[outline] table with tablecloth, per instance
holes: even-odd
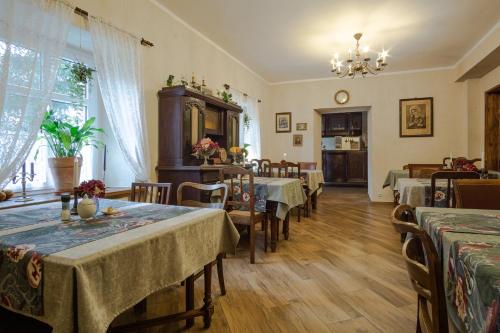
[[[61,222],[59,218],[61,203],[52,203],[29,207],[4,210],[0,214],[0,291],[1,305],[10,310],[35,318],[52,326],[55,332],[72,332],[76,326],[79,332],[105,332],[115,317],[154,292],[182,281],[213,261],[219,253],[233,253],[239,239],[238,233],[224,210],[195,208],[138,203],[114,200],[100,200],[100,207],[116,207],[120,213],[110,216],[105,216],[99,213],[94,220],[84,221],[76,217],[70,222]]]
[[[283,233],[288,240],[289,223],[288,218],[288,212],[293,208],[303,204],[307,201],[307,197],[305,193],[299,178],[254,177],[254,188],[255,210],[259,212],[266,212],[270,213],[271,231],[271,250],[275,253],[277,246],[279,220],[283,220]],[[233,190],[229,192],[237,196],[239,201],[241,195],[244,201],[248,201],[250,197],[248,194],[248,180],[233,179]],[[232,180],[228,179],[224,182],[230,186]],[[243,189],[240,188],[243,183]]]
[[[443,265],[443,273],[445,293],[449,317],[454,326],[451,328],[463,332],[500,332],[500,210],[451,209],[420,207],[415,210],[418,223],[430,236],[437,249]]]
[[[307,187],[309,191],[310,200],[310,204],[314,210],[316,209],[318,196],[322,193],[323,187],[322,187],[325,182],[323,172],[322,170],[301,170],[301,179],[303,179],[304,183]],[[308,207],[307,213],[309,213],[309,207]]]
[[[427,207],[431,205],[431,199],[432,195],[431,186],[431,179],[409,178],[399,178],[396,182],[394,189],[399,195],[399,204],[407,204],[413,207],[427,206]],[[447,180],[436,180],[435,206],[440,207],[447,207],[446,193],[447,193]]]
[[[403,170],[390,170],[387,174],[383,184],[383,188],[388,187],[392,190],[394,190],[396,183],[399,178],[409,178],[409,171],[410,170],[407,169]],[[489,171],[488,174],[488,178],[491,179],[500,179],[500,172],[498,171]]]

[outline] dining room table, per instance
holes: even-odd
[[[399,178],[396,182],[394,189],[398,196],[398,204],[407,204],[413,207],[417,207],[424,206],[429,207],[431,204],[432,193],[431,186],[431,179],[425,178]],[[436,207],[447,207],[447,180],[436,180],[436,184],[435,203]],[[454,186],[451,183],[450,186]]]
[[[283,221],[283,234],[285,239],[289,240],[289,211],[293,208],[303,204],[307,201],[307,197],[303,188],[301,180],[298,178],[259,177],[254,177],[254,186],[255,210],[264,213],[268,213],[271,223],[271,248],[272,252],[276,252],[277,248],[277,242],[279,238],[279,220]],[[243,189],[238,189],[234,192],[239,192],[243,193],[248,192],[248,180],[243,180]],[[231,184],[231,179],[225,180],[226,184]],[[233,186],[239,186],[239,181],[235,181]]]
[[[389,187],[392,190],[394,190],[398,179],[401,178],[410,178],[408,169],[396,169],[392,170],[389,170],[387,174],[383,184],[383,188]],[[500,171],[496,171],[490,170],[492,171],[488,171],[488,179],[500,179]]]
[[[219,253],[234,253],[239,239],[239,234],[225,211],[220,209],[196,208],[100,199],[100,207],[113,207],[113,214],[108,216],[99,211],[92,219],[84,220],[74,215],[70,221],[60,221],[61,203],[57,202],[0,211],[0,305],[8,310],[34,318],[51,326],[54,333],[63,332],[104,333],[117,316],[158,290],[189,280],[202,269],[205,273],[205,277],[210,282],[212,263]],[[164,320],[171,320],[178,314],[180,320],[202,315],[206,327],[210,325],[213,307],[209,282],[205,286],[203,307],[195,310],[192,304],[186,304],[186,312],[165,316]]]
[[[418,223],[430,236],[436,248],[443,267],[443,276],[448,316],[450,324],[450,332],[500,332],[500,210],[459,209],[453,208],[416,207],[416,218]]]
[[[319,194],[321,194],[324,182],[325,184],[323,171],[318,169],[312,170],[305,169],[301,171],[301,181],[303,181],[303,185],[307,187],[311,201],[312,208],[315,209],[317,208],[317,199]]]

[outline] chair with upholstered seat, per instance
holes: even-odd
[[[144,183],[134,182],[131,186],[131,192],[128,200],[135,202],[139,202],[161,204],[168,204],[170,195],[171,183]]]
[[[228,198],[226,208],[231,219],[234,224],[246,226],[249,233],[250,251],[250,262],[255,264],[256,230],[255,225],[259,223],[264,223],[263,227],[265,234],[265,250],[267,250],[268,231],[267,224],[267,219],[264,213],[255,211],[254,180],[253,172],[240,167],[228,167],[224,168],[219,171],[220,182],[228,184]]]
[[[402,251],[403,257],[405,261],[412,286],[417,293],[417,332],[434,333],[448,333],[448,324],[446,302],[443,283],[442,264],[435,247],[429,235],[416,224],[408,223],[404,230],[411,233],[413,236],[404,243]]]
[[[441,180],[447,180],[446,187],[446,208],[455,207],[456,203],[453,192],[451,189],[451,179],[479,179],[480,177],[479,173],[471,171],[451,171],[440,171],[434,172],[431,176],[431,201],[430,203],[431,207],[434,207],[436,203],[436,181]]]
[[[185,182],[180,184],[177,190],[177,205],[182,206],[206,208],[213,208],[224,209],[226,204],[228,193],[228,186],[225,184],[201,184],[190,182]],[[183,194],[185,189],[191,191],[210,192],[212,195],[215,192],[221,192],[219,196],[221,199],[216,202],[202,202],[197,200],[187,199],[183,199]],[[226,292],[223,271],[223,254],[219,254],[216,259],[212,264],[217,264],[217,269],[220,289],[223,296]],[[203,274],[203,269],[194,276],[195,280]],[[211,195],[207,197],[211,198]]]
[[[458,179],[453,181],[454,190],[457,208],[478,209],[489,209],[500,210],[500,179]]]

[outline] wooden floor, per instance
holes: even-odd
[[[388,218],[392,205],[369,202],[365,189],[351,188],[327,188],[319,199],[318,209],[310,217],[297,224],[296,217],[291,218],[290,241],[280,240],[277,253],[263,253],[263,235],[259,233],[256,265],[250,264],[244,235],[236,256],[229,256],[224,262],[227,295],[220,297],[216,274],[213,279],[215,311],[211,328],[204,331],[202,318],[196,319],[195,327],[187,331],[183,329],[183,323],[144,330],[140,333],[180,332],[389,332],[415,332],[416,296],[410,285],[402,257],[398,234],[393,230]],[[148,297],[148,313],[141,317],[151,317],[182,310],[183,287],[179,287]],[[133,311],[128,311],[114,322],[123,323],[135,319]],[[202,277],[196,284],[197,305],[202,303]]]

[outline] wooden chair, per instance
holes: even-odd
[[[453,194],[451,190],[451,179],[479,179],[480,177],[479,173],[475,172],[465,171],[436,171],[431,176],[431,207],[435,207],[436,197],[436,181],[441,179],[447,180],[446,191],[446,200],[447,202],[446,207],[455,207],[456,201]]]
[[[255,211],[254,182],[254,176],[252,171],[239,167],[227,167],[219,170],[220,183],[224,183],[229,178],[228,202],[227,200],[226,209],[234,224],[247,226],[249,232],[250,244],[250,263],[255,264],[255,248],[256,234],[255,225],[258,223],[264,223],[265,239],[265,250],[267,250],[268,231],[267,224],[267,218],[263,213]],[[248,192],[244,192],[246,188]]]
[[[412,178],[431,178],[431,174],[436,171],[439,171],[443,169],[442,164],[408,164],[409,173],[409,177]]]
[[[300,166],[301,170],[316,170],[317,168],[317,162],[298,162],[298,163]]]
[[[412,224],[407,224],[406,230],[412,233],[413,237],[404,243],[402,252],[407,268],[411,283],[418,296],[417,311],[417,332],[434,333],[448,333],[448,324],[446,302],[444,292],[442,268],[442,264],[435,247],[430,237],[426,232],[416,225]]]
[[[168,204],[170,195],[171,183],[142,183],[134,182],[131,186],[131,191],[129,199],[130,201],[160,204]]]
[[[282,163],[269,163],[271,164],[265,166],[266,168],[264,173],[266,177],[272,177],[281,178],[285,177],[286,167],[286,165]]]
[[[177,205],[181,206],[224,209],[226,204],[228,193],[228,186],[225,184],[201,184],[190,182],[185,182],[180,184],[177,190]],[[183,190],[186,189],[192,189],[200,191],[208,191],[212,192],[217,191],[222,191],[221,199],[220,202],[214,203],[207,203],[194,200],[183,200]],[[221,295],[225,295],[226,293],[223,271],[223,254],[219,254],[216,259],[212,264],[212,265],[216,264]],[[205,273],[203,269],[193,276],[195,280]]]
[[[454,190],[457,208],[480,209],[491,209],[500,210],[500,180],[496,179],[458,179],[453,181]]]
[[[407,233],[411,232],[411,228],[416,225],[416,221],[414,208],[406,204],[401,204],[394,208],[391,214],[391,221],[394,228],[397,232],[401,234],[400,240],[402,244],[406,239]]]
[[[265,174],[266,166],[271,164],[271,160],[267,159],[252,159],[250,163],[256,166],[256,170],[253,172],[259,177],[263,177],[267,176]]]

